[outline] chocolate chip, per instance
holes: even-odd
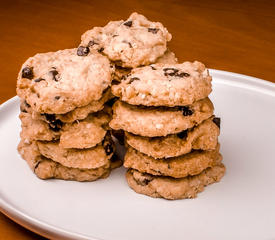
[[[24,105],[25,103],[26,107],[29,107],[27,108],[31,107],[26,101],[25,99],[24,101]]]
[[[134,77],[130,79],[129,84],[130,84],[135,81],[137,80],[141,80],[139,78],[135,77]]]
[[[183,115],[186,116],[190,116],[194,113],[193,112],[188,106],[185,106],[181,107],[182,112],[183,110]]]
[[[153,69],[151,70],[156,70],[156,68],[152,65],[149,66]]]
[[[42,114],[40,115],[45,116],[46,119],[48,123],[50,122],[54,122],[56,119],[55,115],[53,114],[42,113]]]
[[[55,100],[59,100],[60,98],[60,96],[55,96]]]
[[[128,22],[124,22],[123,24],[128,27],[131,27],[132,25],[132,21],[126,21]]]
[[[90,42],[89,40],[88,47],[90,47],[94,45],[98,45],[98,43],[93,40],[91,40]]]
[[[171,169],[171,167],[169,163],[168,163],[167,167],[169,168],[167,169]]]
[[[26,78],[31,80],[31,78],[32,80],[34,76],[33,75],[33,67],[26,67],[22,69],[22,78]]]
[[[104,146],[104,149],[107,156],[111,154],[112,152],[113,154],[113,146],[110,144],[106,144],[108,145]]]
[[[40,98],[40,94],[38,93],[36,93],[37,97]]]
[[[90,50],[88,47],[80,46],[79,46],[77,50],[77,55],[80,56],[87,56],[89,54]]]
[[[220,127],[221,119],[217,117],[215,117],[215,119],[214,117],[212,121],[218,126],[219,129]]]
[[[40,78],[36,79],[35,78],[34,82],[39,82],[44,80],[46,79]]]
[[[119,98],[116,97],[112,98],[105,103],[106,105],[112,107],[113,105],[118,99]]]
[[[57,132],[62,128],[63,124],[63,122],[61,122],[58,118],[55,122],[49,123],[49,125],[50,129],[56,132]]]
[[[147,178],[142,179],[144,180],[139,180],[135,179],[136,183],[139,185],[145,186],[149,184],[149,182],[153,181],[152,180]]]
[[[188,136],[187,135],[188,130],[185,130],[177,134],[177,137],[181,138],[179,139],[184,139]]]
[[[141,182],[143,182],[143,184],[148,185],[149,181],[150,182],[152,181],[149,179],[145,179]]]
[[[49,114],[45,113],[40,115],[45,116],[46,119],[49,125],[49,128],[54,131],[56,132],[60,130],[62,128],[63,124],[63,122],[62,122],[58,119],[55,118],[57,117],[53,114]]]
[[[145,173],[140,173],[142,177],[143,178],[134,178],[134,181],[139,185],[143,185],[141,186],[149,185],[147,184],[153,180],[153,177],[152,176]]]
[[[179,77],[188,77],[191,75],[189,73],[183,72],[181,73],[177,73],[176,76]]]
[[[178,72],[180,70],[173,68],[164,68],[163,71],[164,71],[164,75],[167,76],[175,76]]]
[[[115,34],[112,36],[114,38],[120,35]]]
[[[154,34],[156,34],[159,30],[160,29],[154,28],[148,28],[148,32],[150,32]]]
[[[104,50],[104,48],[102,47],[97,51],[100,53],[102,53]]]
[[[55,70],[51,70],[49,73],[51,74],[54,81],[58,82],[58,79],[55,77],[58,75],[58,71],[54,69]]]
[[[174,68],[164,68],[163,71],[164,71],[164,75],[166,76],[170,76],[181,77],[181,78],[185,77],[189,77],[190,75],[189,73],[183,72],[179,73],[179,70]]]

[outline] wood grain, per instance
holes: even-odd
[[[70,0],[66,1],[60,0],[50,1],[15,0],[13,1],[1,1],[0,14],[0,42],[1,56],[0,60],[1,72],[0,104],[15,95],[15,87],[17,75],[21,65],[27,58],[39,52],[55,51],[61,49],[76,47],[79,43],[81,34],[94,26],[102,26],[111,20],[126,19],[131,12],[136,11],[143,14],[152,20],[162,22],[174,36],[169,46],[176,54],[180,60],[199,60],[205,63],[208,67],[245,74],[275,82],[274,74],[275,46],[275,1],[265,1],[231,0],[233,1],[199,0],[195,1],[181,0],[124,1],[120,0]],[[19,226],[0,214],[0,239],[40,239],[40,238]]]

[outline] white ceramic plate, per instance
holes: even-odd
[[[215,113],[222,118],[220,142],[225,164],[227,168],[227,173],[220,183],[209,186],[195,199],[171,201],[156,199],[137,194],[128,187],[124,176],[125,170],[121,168],[114,171],[109,178],[89,183],[82,183],[58,180],[50,180],[44,181],[37,178],[18,154],[16,148],[19,140],[20,123],[18,117],[20,100],[16,97],[0,106],[0,210],[22,225],[50,238],[122,240],[159,239],[212,239],[250,239],[275,239],[275,84],[247,76],[220,71],[212,70],[213,80],[213,91],[211,98],[215,105]]]

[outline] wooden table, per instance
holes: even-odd
[[[133,1],[111,0],[84,0],[80,1],[74,0],[37,1],[25,0],[1,2],[0,13],[0,24],[1,74],[0,103],[2,103],[15,95],[15,87],[17,75],[21,64],[29,57],[39,52],[55,51],[61,49],[76,47],[79,42],[81,34],[94,26],[102,26],[111,20],[126,19],[131,12],[136,11],[143,14],[152,20],[162,22],[169,30],[174,35],[169,47],[176,53],[180,61],[187,60],[199,60],[203,62],[210,68],[242,73],[275,82],[274,74],[275,50],[275,1],[252,1],[219,1],[211,0],[183,1],[179,0],[167,1],[163,0],[145,1],[137,0]],[[0,213],[0,239],[44,239],[16,224]]]

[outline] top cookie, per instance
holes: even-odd
[[[77,107],[88,105],[91,101],[96,101],[100,99],[104,90],[111,84],[113,70],[110,66],[109,60],[94,50],[86,52],[83,56],[77,56],[77,49],[67,49],[53,52],[37,54],[33,57],[29,58],[23,65],[19,73],[17,84],[17,94],[22,98],[36,111],[41,113],[58,114],[63,114],[73,110]]]
[[[133,69],[126,79],[119,84],[112,86],[112,93],[116,96],[121,98],[121,100],[134,105],[157,106],[167,106],[171,107],[176,106],[182,106],[191,104],[196,101],[207,97],[211,91],[211,81],[212,79],[204,65],[201,63],[196,61],[194,62],[185,62],[181,64],[154,64],[149,66]]]
[[[152,22],[142,15],[133,12],[126,21],[112,21],[103,27],[94,27],[93,29],[89,30],[82,35],[81,40],[80,48],[94,48],[108,56],[112,61],[116,61],[123,67],[127,67],[134,68],[141,65],[147,65],[156,61],[157,58],[164,54],[167,48],[166,43],[171,40],[172,36],[162,24],[158,22]]]

